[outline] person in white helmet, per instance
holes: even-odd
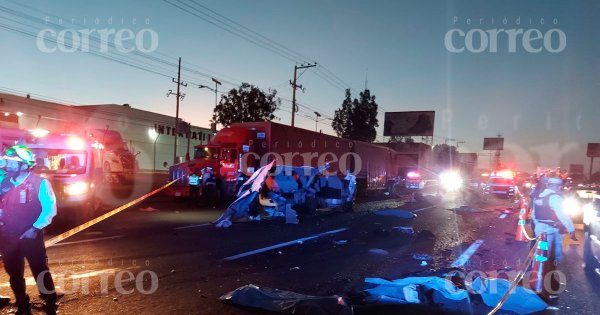
[[[9,276],[10,285],[16,299],[17,310],[14,314],[31,314],[31,307],[29,297],[26,292],[26,285],[24,277],[24,260],[27,259],[41,296],[45,303],[44,309],[47,314],[56,314],[57,295],[49,270],[43,236],[43,229],[49,225],[56,214],[56,199],[49,181],[31,172],[35,164],[35,159],[31,151],[26,146],[18,145],[7,149],[4,156],[6,173],[5,183],[9,180],[10,188],[7,192],[2,191],[0,199],[2,230],[0,234],[0,249],[5,269]]]
[[[548,177],[545,182],[546,184],[545,189],[535,197],[533,205],[534,206],[533,219],[535,226],[535,236],[538,237],[545,233],[547,237],[549,255],[548,256],[549,262],[556,266],[560,263],[562,256],[563,234],[568,233],[574,241],[576,240],[574,232],[575,231],[573,223],[571,219],[565,212],[563,208],[563,200],[562,193],[563,179],[555,177]],[[558,291],[561,285],[554,274],[550,282],[551,290]],[[553,294],[548,297],[551,301],[555,300],[559,297]]]

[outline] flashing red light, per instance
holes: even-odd
[[[497,177],[500,177],[508,179],[510,179],[514,178],[514,173],[510,170],[503,170],[495,173],[496,178]]]
[[[67,145],[69,149],[74,150],[84,150],[85,148],[85,141],[82,139],[78,137],[69,137],[67,140]]]
[[[416,172],[411,172],[413,171],[409,172],[408,171],[407,177],[410,178],[419,178],[420,176],[420,174]]]

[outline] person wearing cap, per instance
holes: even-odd
[[[28,261],[32,274],[36,280],[40,295],[45,302],[44,311],[48,314],[56,314],[56,307],[57,297],[53,281],[49,270],[43,236],[43,229],[49,225],[56,214],[56,198],[49,182],[31,171],[35,164],[35,159],[32,153],[27,147],[19,145],[7,149],[3,158],[6,163],[6,175],[11,185],[10,189],[0,198],[0,206],[3,210],[2,215],[3,231],[0,237],[0,249],[5,269],[9,276],[10,285],[16,299],[17,310],[14,314],[31,314],[31,308],[30,299],[26,292],[26,285],[24,277],[24,258]]]

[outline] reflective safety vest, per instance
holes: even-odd
[[[188,182],[190,186],[198,186],[199,184],[199,176],[195,174],[194,174],[190,176],[189,175]]]
[[[541,200],[541,205],[535,203],[535,216],[536,220],[541,221],[551,221],[556,223],[560,222],[554,210],[550,206],[549,201],[552,196],[561,196],[555,193],[553,193],[541,198],[538,197],[536,200],[537,201]]]

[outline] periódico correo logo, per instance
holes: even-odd
[[[109,51],[109,48],[115,48],[118,52],[127,53],[138,51],[145,53],[149,53],[154,51],[158,48],[159,40],[157,32],[148,28],[142,29],[136,32],[130,29],[82,29],[78,30],[72,29],[64,29],[58,32],[50,28],[39,31],[36,40],[36,44],[39,50],[45,53],[53,53],[57,51],[68,53],[77,52],[75,51],[89,52],[93,50],[104,53]],[[91,41],[93,45],[89,45]]]
[[[521,50],[530,53],[538,53],[545,51],[552,53],[560,53],[566,48],[567,44],[566,34],[561,30],[556,28],[550,29],[543,33],[538,29],[490,29],[486,30],[480,29],[472,29],[466,32],[458,28],[450,29],[445,35],[444,40],[447,51],[454,53],[461,53],[467,51],[474,53],[490,52],[495,53],[499,51],[514,53]],[[503,46],[499,48],[499,44]]]

